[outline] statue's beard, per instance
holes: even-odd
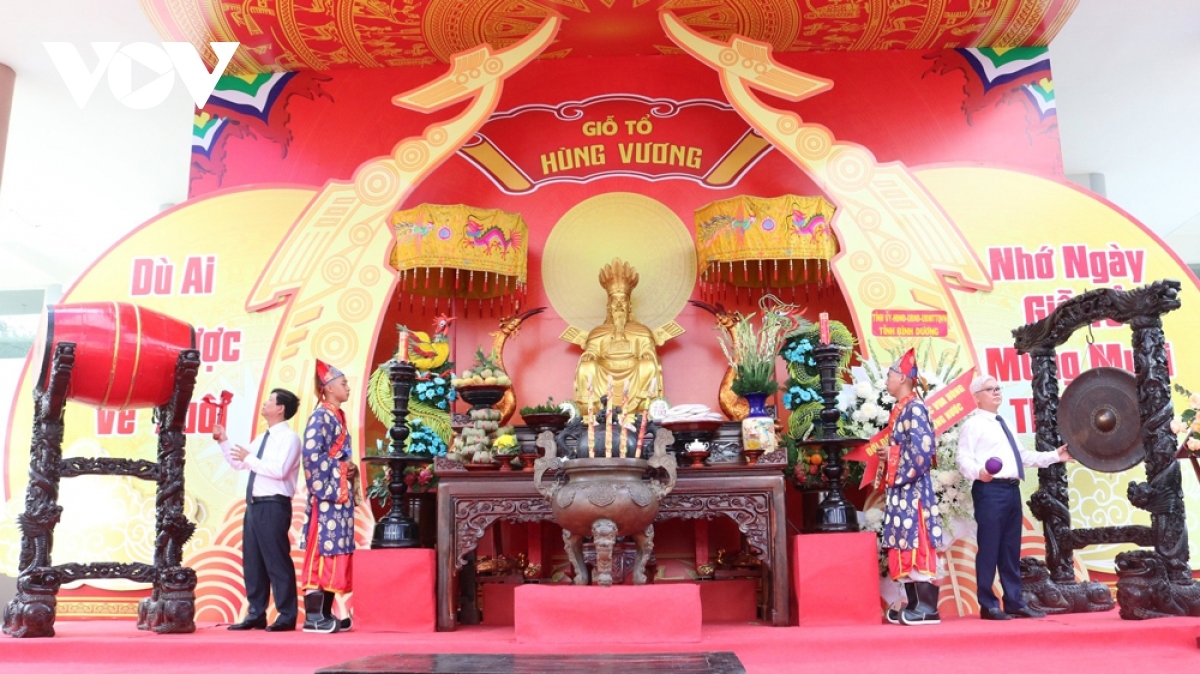
[[[623,313],[614,313],[613,318],[614,331],[617,337],[624,337],[624,330],[627,320],[627,315]]]

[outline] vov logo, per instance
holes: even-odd
[[[176,73],[180,77],[198,108],[203,108],[239,45],[238,42],[209,42],[218,59],[216,67],[210,72],[194,47],[188,42],[166,42],[159,46],[144,42],[129,43],[122,48],[119,42],[91,42],[99,63],[90,71],[74,44],[66,42],[43,42],[45,47],[78,106],[83,109],[106,71],[109,87],[115,97],[128,107],[136,109],[150,109],[165,100],[173,88]],[[159,76],[133,92],[132,74],[135,61]]]

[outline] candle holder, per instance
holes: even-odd
[[[818,366],[823,409],[820,414],[820,437],[806,441],[802,444],[818,447],[825,451],[827,458],[823,471],[826,495],[819,505],[814,526],[816,532],[854,532],[859,531],[856,508],[846,500],[843,491],[844,463],[842,457],[846,450],[867,443],[866,439],[843,437],[838,434],[837,422],[841,415],[836,407],[838,371],[841,358],[841,347],[835,344],[824,344],[813,349],[813,354]]]
[[[371,549],[406,548],[420,547],[421,543],[418,523],[403,511],[402,502],[408,487],[404,480],[404,473],[408,466],[423,465],[429,462],[429,457],[411,455],[404,449],[409,433],[407,426],[408,407],[411,388],[416,377],[416,368],[412,363],[394,360],[388,369],[393,392],[393,425],[388,433],[392,441],[388,452],[383,455],[362,458],[364,463],[386,463],[389,471],[388,491],[391,503],[390,511],[376,522],[371,543]]]

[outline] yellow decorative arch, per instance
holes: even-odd
[[[280,243],[245,302],[248,312],[269,311],[283,306],[286,313],[267,359],[259,396],[278,385],[305,392],[312,391],[315,358],[334,363],[347,374],[352,387],[363,387],[370,372],[374,338],[396,284],[396,275],[387,262],[396,237],[387,217],[404,197],[485,123],[498,104],[504,80],[537,56],[553,41],[561,20],[552,16],[533,32],[509,48],[496,51],[485,45],[454,56],[450,71],[441,78],[393,98],[394,104],[427,113],[469,98],[472,102],[454,119],[427,127],[422,135],[401,140],[390,154],[363,162],[350,182],[331,181],[317,194]],[[352,396],[347,406],[358,452],[364,447],[362,432],[364,413],[360,396]]]
[[[717,71],[728,100],[757,132],[812,177],[838,207],[833,223],[842,249],[831,263],[860,335],[870,335],[872,310],[887,308],[931,309],[947,312],[948,334],[933,338],[932,358],[936,361],[948,350],[952,356],[961,346],[965,367],[976,364],[970,336],[951,290],[991,290],[992,282],[960,231],[906,166],[898,162],[880,164],[869,150],[856,143],[835,140],[832,133],[822,125],[803,122],[799,115],[767,106],[751,90],[756,89],[796,102],[831,89],[834,82],[790,69],[774,60],[770,45],[734,35],[726,44],[702,36],[668,12],[662,12],[660,21],[669,37],[685,51]],[[888,338],[877,338],[876,342],[888,347]]]

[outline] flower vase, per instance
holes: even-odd
[[[742,420],[743,453],[748,457],[771,453],[777,449],[777,440],[774,427],[776,421],[765,412],[766,393],[747,393],[745,397],[749,405],[749,412],[747,417]]]

